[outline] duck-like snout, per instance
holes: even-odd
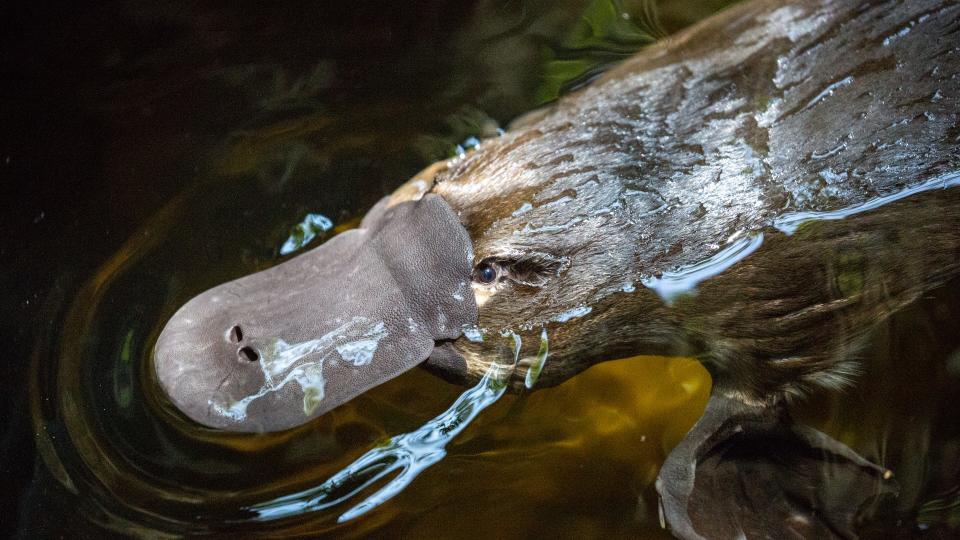
[[[190,418],[209,427],[244,432],[278,431],[300,425],[425,361],[438,341],[457,339],[465,325],[477,324],[477,308],[470,285],[472,248],[469,236],[450,206],[439,196],[429,194],[420,199],[389,206],[386,198],[374,207],[358,229],[347,231],[314,249],[267,270],[217,286],[193,298],[176,312],[160,334],[153,354],[157,379],[174,405]]]

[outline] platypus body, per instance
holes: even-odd
[[[376,206],[359,228],[270,270],[217,287],[193,299],[175,315],[159,339],[155,354],[158,377],[174,404],[198,422],[235,431],[279,430],[308,421],[382,381],[420,363],[446,378],[466,383],[477,380],[495,364],[519,358],[510,385],[523,388],[530,369],[540,369],[538,386],[557,384],[597,362],[641,354],[697,356],[715,377],[713,394],[704,417],[666,461],[658,482],[665,522],[680,537],[853,536],[858,512],[869,497],[895,490],[890,472],[821,433],[791,422],[783,404],[821,389],[839,389],[856,379],[858,350],[871,327],[960,271],[960,133],[960,4],[940,0],[873,2],[811,0],[785,3],[761,1],[738,5],[640,53],[583,89],[517,121],[507,133],[460,157],[429,167]],[[549,335],[549,359],[542,365],[538,336]],[[519,352],[500,335],[523,336]],[[752,472],[750,483],[736,476],[745,466]]]
[[[484,145],[435,176],[433,190],[453,206],[470,233],[477,261],[496,264],[500,278],[491,286],[479,287],[481,327],[497,329],[547,325],[575,306],[591,307],[593,316],[550,332],[551,359],[541,374],[541,383],[559,382],[596,361],[644,352],[700,356],[712,367],[720,382],[753,399],[803,393],[815,386],[835,386],[853,373],[841,350],[857,330],[954,273],[960,264],[956,248],[960,231],[949,191],[850,217],[846,222],[812,225],[791,239],[776,228],[793,214],[842,210],[930,181],[958,182],[960,97],[959,7],[941,2],[893,2],[864,6],[854,2],[796,3],[766,2],[742,5],[628,61],[585,90],[556,104],[536,120]],[[761,247],[714,280],[704,280],[696,295],[669,305],[642,284],[670,272],[700,264],[736,241],[764,232]],[[484,373],[484,346],[456,342],[473,378]],[[836,282],[854,278],[857,291]]]

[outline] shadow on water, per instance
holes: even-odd
[[[557,387],[515,397],[485,385],[484,414],[443,434],[444,462],[409,480],[411,488],[359,519],[338,523],[348,504],[323,510],[307,505],[264,521],[264,511],[282,501],[302,503],[339,470],[428,423],[465,391],[415,369],[308,425],[276,435],[237,435],[200,428],[179,416],[151,381],[150,351],[163,324],[182,303],[203,289],[276,263],[292,228],[314,212],[333,222],[312,221],[317,242],[348,226],[374,201],[431,161],[450,156],[467,137],[489,135],[511,118],[582,84],[604,67],[651,41],[722,7],[726,2],[661,2],[657,19],[649,2],[566,1],[559,4],[489,0],[468,3],[420,2],[402,12],[389,3],[255,7],[245,14],[225,7],[154,5],[123,1],[52,21],[41,6],[9,18],[4,61],[22,74],[23,88],[13,89],[3,125],[22,128],[0,147],[5,200],[19,203],[3,216],[6,241],[0,255],[16,255],[0,281],[12,358],[2,446],[9,501],[0,527],[24,538],[121,534],[155,538],[185,534],[361,537],[370,534],[455,537],[552,535],[562,537],[661,537],[653,482],[664,458],[701,413],[711,384],[704,370],[693,360],[647,357],[602,364]],[[960,438],[955,401],[960,380],[960,288],[953,282],[880,328],[867,355],[868,373],[853,391],[800,406],[800,416],[897,472],[902,491],[872,533],[955,529],[960,521]],[[382,483],[353,489],[362,497],[375,496]],[[49,37],[36,39],[31,32],[42,26]]]

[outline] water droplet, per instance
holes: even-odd
[[[534,360],[528,368],[525,379],[525,388],[532,389],[539,377],[545,365],[549,352],[548,336],[545,328],[541,330],[540,344],[537,355]]]
[[[564,323],[574,318],[582,317],[588,314],[592,311],[592,307],[588,306],[579,306],[563,312],[550,320],[557,322]]]
[[[749,255],[759,248],[763,241],[763,233],[756,233],[736,241],[713,256],[699,263],[673,271],[665,272],[659,277],[649,277],[641,280],[644,286],[653,290],[669,305],[677,298],[682,295],[695,293],[697,285],[702,282],[721,273]]]

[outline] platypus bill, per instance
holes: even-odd
[[[645,50],[578,92],[520,120],[507,132],[464,156],[426,169],[375,207],[359,228],[266,271],[216,287],[191,300],[169,321],[154,350],[157,378],[179,410],[202,424],[234,431],[273,431],[302,424],[417,364],[459,383],[475,381],[511,351],[496,339],[467,339],[463,328],[475,326],[492,336],[505,332],[550,335],[550,356],[537,385],[555,385],[598,362],[640,354],[697,356],[714,376],[713,392],[704,415],[665,462],[658,480],[662,519],[675,535],[686,538],[854,537],[861,511],[870,500],[897,490],[893,474],[824,434],[794,422],[785,408],[789,401],[852,384],[858,373],[857,355],[870,328],[960,272],[960,113],[960,4],[945,1],[875,2],[811,0],[787,3],[759,1],[741,4]],[[537,339],[526,339],[511,385],[519,389],[537,351]]]

